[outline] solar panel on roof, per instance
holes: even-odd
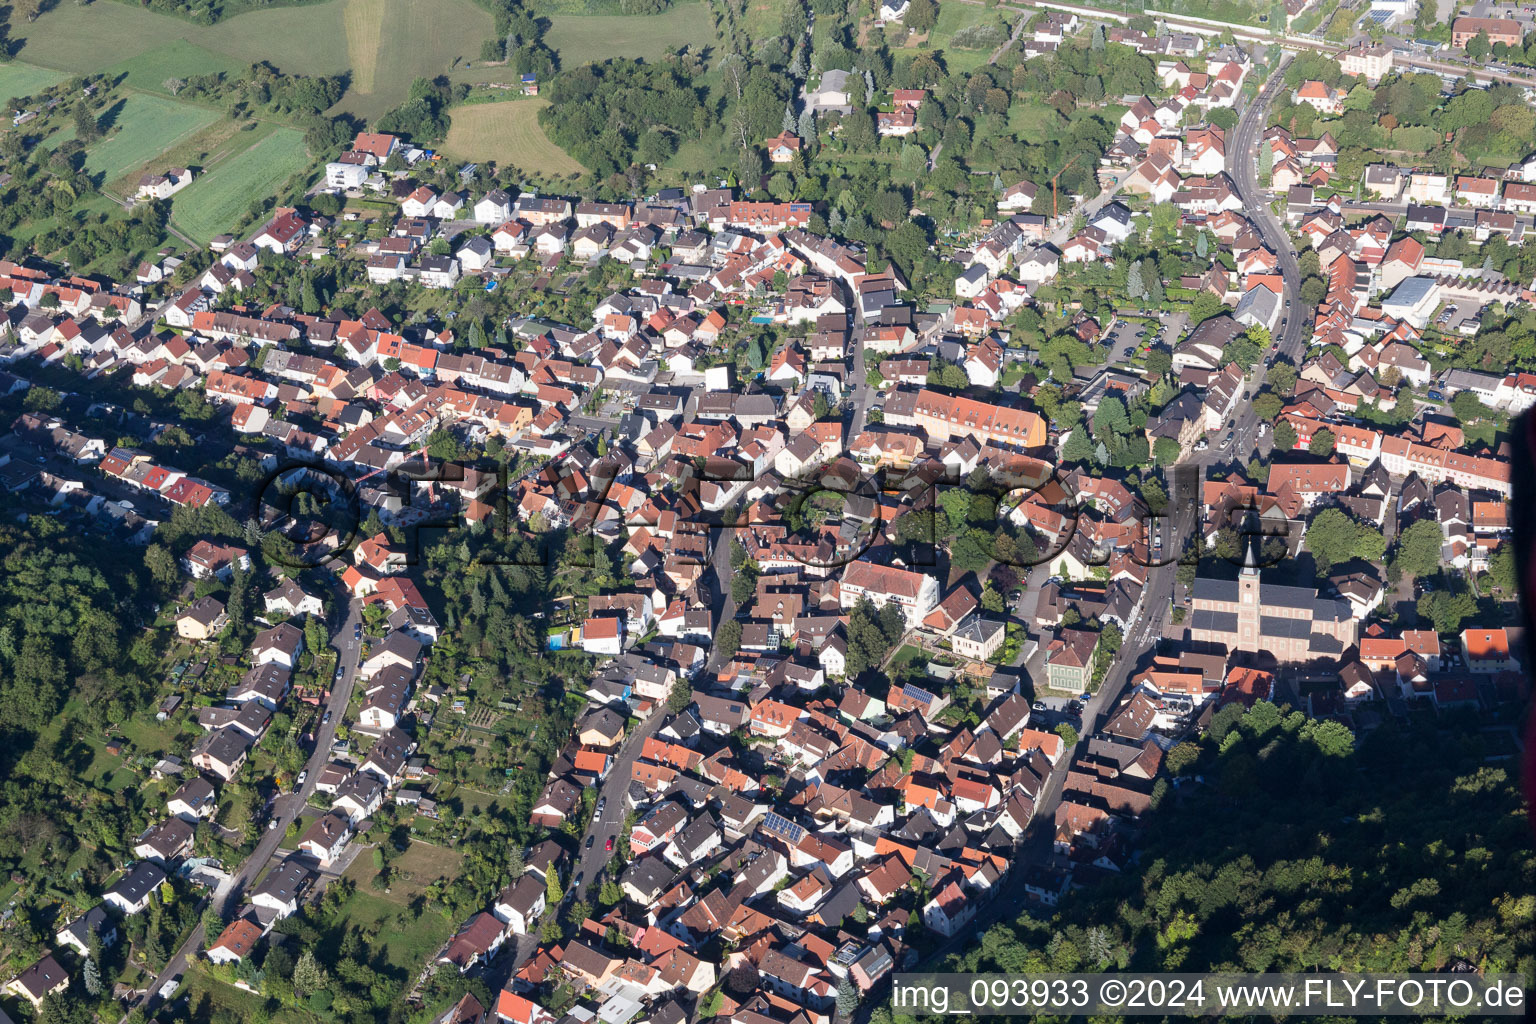
[[[935,695],[913,684],[907,684],[903,686],[903,694],[912,699],[926,703],[930,703],[936,699]]]
[[[770,812],[764,818],[763,827],[767,830],[781,836],[791,842],[797,842],[805,836],[805,829],[776,813]]]

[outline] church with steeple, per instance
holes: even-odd
[[[1358,623],[1347,600],[1322,596],[1316,588],[1290,586],[1263,582],[1257,562],[1256,547],[1250,545],[1237,581],[1197,577],[1193,585],[1189,640],[1223,645],[1227,650],[1271,654],[1278,663],[1298,663],[1337,657],[1358,641]]]

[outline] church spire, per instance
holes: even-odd
[[[1242,570],[1243,575],[1252,576],[1257,576],[1259,572],[1258,547],[1258,537],[1250,538],[1250,542],[1246,545]]]

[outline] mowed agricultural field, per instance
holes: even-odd
[[[547,100],[531,98],[458,106],[451,111],[452,127],[440,150],[451,158],[478,161],[492,160],[502,167],[515,167],[526,172],[550,175],[576,174],[582,172],[582,166],[547,137],[538,121],[538,112],[549,105]]]
[[[112,134],[88,147],[84,167],[105,182],[113,181],[154,159],[163,152],[217,120],[220,115],[212,109],[141,93],[132,93],[108,109],[103,123],[115,129]]]
[[[0,102],[8,103],[11,99],[22,96],[32,96],[64,80],[67,76],[59,72],[16,62],[0,64]]]
[[[342,5],[354,0],[333,0],[329,3],[255,11],[208,26],[194,25],[185,20],[121,3],[59,4],[29,25],[13,26],[13,32],[24,40],[19,56],[23,61],[72,72],[97,73],[155,51],[156,56],[141,71],[140,80],[158,84],[167,78],[207,72],[209,63],[221,56],[234,62],[235,68],[264,60],[287,72],[310,74],[339,74],[348,68],[348,55],[338,42],[342,37]]]
[[[401,104],[406,98],[415,78],[432,77],[478,57],[482,42],[495,31],[492,17],[469,0],[337,0],[342,5],[347,58],[352,71],[351,87],[338,107],[370,120]],[[336,37],[327,42],[335,46]]]
[[[131,88],[169,95],[165,83],[172,78],[184,79],[213,74],[238,74],[246,66],[233,57],[211,51],[182,39],[176,39],[162,46],[144,52],[106,69],[105,74]]]
[[[227,118],[220,118],[199,131],[184,137],[143,164],[130,169],[115,181],[108,178],[104,184],[105,191],[118,196],[127,196],[136,191],[138,179],[144,173],[171,167],[188,167],[201,174],[214,170],[229,158],[243,153],[283,126],[273,122],[233,121]]]
[[[550,18],[551,26],[543,41],[560,55],[562,67],[568,68],[616,57],[628,57],[656,61],[673,47],[709,45],[715,41],[713,23],[707,6],[703,3],[689,2],[674,5],[662,13],[653,15],[555,15]]]
[[[165,79],[218,72],[237,72],[253,62],[266,61],[285,72],[315,75],[353,74],[350,90],[338,108],[372,119],[403,102],[414,79],[446,73],[456,65],[477,58],[482,42],[494,32],[493,18],[471,0],[329,0],[323,3],[251,11],[206,27],[123,3],[59,4],[32,23],[12,28],[23,39],[18,56],[29,64],[74,73],[125,72],[132,87],[162,93]]]
[[[303,136],[298,130],[283,128],[274,131],[244,150],[229,156],[175,196],[172,201],[172,219],[176,226],[196,241],[204,243],[232,226],[254,201],[277,193],[287,179],[307,165],[308,157]]]

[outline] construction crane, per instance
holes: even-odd
[[[1052,218],[1053,222],[1057,219],[1058,213],[1058,198],[1057,181],[1062,174],[1077,162],[1078,157],[1074,156],[1057,174],[1050,179],[1053,195],[1053,214]]]

